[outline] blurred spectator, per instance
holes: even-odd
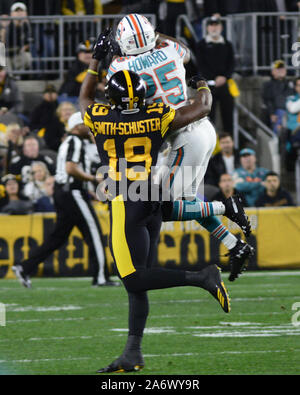
[[[291,196],[288,192],[281,188],[280,183],[280,179],[278,174],[274,172],[267,173],[264,183],[265,190],[258,198],[255,205],[258,207],[276,207],[289,206],[293,206],[294,204],[293,200]]]
[[[30,117],[30,126],[32,130],[39,130],[46,127],[47,124],[51,123],[51,122],[55,116],[55,113],[58,105],[57,98],[57,93],[54,85],[49,84],[45,88],[43,95],[43,101],[35,108],[33,110]]]
[[[1,205],[1,213],[13,215],[20,215],[27,214],[33,212],[33,204],[22,196],[20,193],[20,187],[16,177],[12,174],[8,174],[2,178],[2,182],[5,187],[5,197]]]
[[[283,118],[286,112],[286,101],[287,97],[293,93],[292,87],[286,77],[287,72],[285,63],[281,60],[277,60],[272,63],[271,80],[264,83],[262,89],[263,109],[265,114],[266,122],[273,130],[276,135],[280,133],[282,126]]]
[[[86,75],[90,61],[92,58],[92,43],[88,40],[84,43],[80,43],[77,48],[77,58],[68,72],[66,78],[61,87],[59,91],[59,101],[66,100],[75,103],[78,101],[79,92],[80,92],[81,85]]]
[[[234,181],[232,177],[232,175],[225,173],[220,176],[218,185],[220,190],[220,191],[215,194],[212,198],[211,200],[220,201],[224,201],[228,198],[232,196],[237,194],[241,197],[243,206],[246,207],[247,203],[243,193],[237,191],[234,187]]]
[[[6,27],[5,37],[6,49],[8,56],[9,69],[10,68],[14,70],[27,69],[31,68],[32,57],[30,51],[31,32],[31,28],[29,22],[27,18],[27,8],[25,4],[21,2],[15,2],[11,7],[10,12],[11,17],[25,18],[23,19],[15,19],[12,21],[10,21]]]
[[[49,156],[45,155],[40,155],[39,150],[39,146],[38,139],[34,136],[27,136],[24,141],[22,153],[21,155],[14,158],[11,161],[8,168],[8,172],[20,176],[23,183],[30,181],[31,167],[32,162],[36,161],[40,161],[45,163],[49,171],[52,176],[55,172],[55,164],[53,160]]]
[[[256,155],[254,150],[249,148],[245,148],[240,151],[240,157],[241,167],[236,170],[233,175],[236,190],[244,194],[246,201],[248,206],[253,207],[255,206],[255,203],[259,196],[264,190],[264,186],[263,182],[269,170],[261,167],[256,167]]]
[[[277,7],[276,0],[242,0],[244,1],[240,1],[241,5],[241,12],[249,13],[250,12],[277,12]]]
[[[51,15],[60,15],[61,13],[60,0],[26,0],[25,3],[27,4],[28,14],[30,15],[37,16],[46,15],[44,16]]]
[[[228,79],[230,79],[234,70],[234,54],[232,44],[223,37],[222,34],[223,27],[220,19],[213,17],[208,20],[207,27],[207,35],[197,44],[196,53],[198,67],[200,75],[207,79],[210,86],[213,98],[213,104],[210,116],[213,122],[215,121],[216,105],[219,101],[224,131],[232,134],[233,130],[233,116],[234,100],[229,90],[228,83]]]
[[[15,81],[10,77],[5,68],[0,66],[0,117],[8,112],[16,114],[21,113],[23,109],[23,100],[22,95]]]
[[[184,0],[166,0],[166,17],[164,21],[164,26],[163,33],[172,37],[176,37],[176,29],[175,31],[177,17],[182,14],[187,14],[186,5],[186,1]]]
[[[294,95],[288,96],[286,103],[287,115],[286,130],[286,134],[284,140],[284,162],[287,170],[292,172],[295,168],[295,163],[297,155],[297,151],[300,146],[300,77],[297,77],[294,83]]]
[[[45,21],[44,23],[32,24],[32,33],[33,39],[32,54],[34,58],[34,65],[39,69],[52,69],[56,65],[49,61],[48,62],[40,58],[58,56],[58,47],[55,43],[55,40],[58,33],[58,26],[56,21]],[[61,0],[27,0],[28,14],[34,16],[42,16],[61,15]],[[53,78],[53,74],[42,75],[42,79],[48,79]]]
[[[225,16],[231,14],[242,12],[242,4],[243,2],[239,0],[203,0],[204,14],[205,17],[210,16],[218,16],[216,17]]]
[[[123,14],[137,13],[146,14],[146,13],[153,14],[158,14],[158,9],[159,5],[161,2],[161,0],[122,0],[122,8],[120,13]]]
[[[207,171],[205,175],[205,184],[216,185],[217,187],[221,175],[225,173],[232,175],[236,168],[240,166],[239,153],[234,147],[234,143],[232,138],[230,134],[226,133],[222,133],[219,137],[220,152],[216,154],[210,159]]]
[[[65,15],[99,15],[103,14],[103,9],[102,5],[101,0],[62,0],[62,14]]]
[[[40,135],[43,137],[47,147],[48,148],[56,152],[57,152],[58,148],[61,143],[64,136],[66,132],[66,128],[68,120],[72,114],[77,110],[72,103],[68,102],[63,102],[57,107],[56,111],[55,116],[51,118],[45,126],[45,132]]]
[[[300,2],[297,0],[276,0],[277,12],[298,12],[300,7]]]
[[[83,10],[84,14],[89,15],[102,15],[103,13],[103,9],[101,0],[81,0],[79,1],[77,0],[77,2],[81,2],[83,6]],[[76,0],[75,0],[75,2],[76,4]]]
[[[5,169],[7,169],[10,162],[12,158],[16,156],[21,154],[24,140],[24,137],[27,130],[26,128],[21,128],[19,124],[15,123],[12,123],[7,126],[5,135],[4,140],[4,144],[6,148],[4,158],[5,156]]]
[[[55,210],[53,194],[54,196],[54,186],[55,178],[52,176],[48,176],[50,177],[47,177],[44,183],[44,188],[45,196],[40,197],[37,201],[34,206],[34,211],[37,212],[54,212]]]
[[[45,186],[45,181],[50,174],[48,169],[44,162],[34,161],[31,165],[31,180],[24,185],[23,190],[23,194],[28,198],[34,203],[40,198],[45,195],[44,184]]]

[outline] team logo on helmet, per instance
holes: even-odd
[[[152,25],[149,20],[145,17],[141,15],[137,14],[129,14],[122,19],[118,25],[116,35],[116,39],[124,55],[137,55],[145,52],[150,50],[154,48],[156,43],[156,38],[154,29]]]

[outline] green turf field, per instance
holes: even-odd
[[[298,313],[300,309],[300,272],[249,272],[233,283],[229,283],[224,275],[226,285],[231,297],[231,314],[225,314],[214,299],[201,288],[187,287],[149,292],[150,302],[150,314],[143,343],[143,351],[146,365],[143,371],[135,374],[275,374],[300,374],[300,320],[292,306],[298,302]],[[123,287],[103,288],[91,288],[89,278],[33,279],[33,289],[27,290],[14,280],[0,280],[0,302],[6,305],[6,326],[0,326],[0,374],[95,374],[96,370],[108,364],[121,353],[127,337],[127,297]],[[292,315],[297,325],[292,324]]]

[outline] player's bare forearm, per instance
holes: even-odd
[[[179,129],[191,123],[201,119],[209,115],[211,110],[212,102],[212,96],[210,90],[207,85],[206,81],[199,81],[197,85],[199,90],[196,93],[192,100],[191,99],[192,103],[190,105],[184,106],[176,110],[176,114],[170,128],[170,131]],[[199,88],[204,88],[200,90]]]
[[[98,76],[99,75],[88,72],[81,86],[79,100],[80,110],[83,118],[88,106],[94,103],[94,102],[98,80]],[[97,73],[99,62],[98,60],[94,59],[92,59],[89,65],[89,70],[93,71]]]
[[[89,181],[94,182],[96,177],[90,174],[86,173],[82,170],[80,168],[76,163],[69,161],[67,162],[66,163],[66,172],[71,176],[81,181]]]
[[[173,37],[166,35],[162,33],[157,32],[158,36],[156,43],[159,44],[164,41],[167,40],[169,40],[175,42],[179,44],[186,50],[186,54],[184,59],[184,63],[188,63],[188,62],[190,59],[190,51],[188,47],[181,41]]]

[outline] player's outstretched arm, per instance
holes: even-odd
[[[186,53],[185,57],[184,58],[184,63],[188,63],[190,59],[190,51],[188,47],[181,41],[180,41],[173,37],[157,32],[158,37],[156,43],[156,44],[160,44],[162,42],[166,40],[169,40],[177,43],[183,47],[185,49]]]
[[[89,69],[81,87],[79,99],[80,110],[83,118],[88,106],[94,103],[95,94],[98,81],[98,70],[99,62],[105,58],[108,53],[111,49],[110,45],[111,29],[105,29],[99,36],[94,46],[93,53],[93,57],[89,65]]]
[[[192,103],[190,105],[184,106],[176,110],[175,116],[170,126],[169,131],[176,130],[188,125],[189,124],[205,117],[210,114],[212,103],[212,96],[209,88],[206,81],[202,80],[196,81],[194,79],[192,87],[197,89],[197,93],[191,100]]]

